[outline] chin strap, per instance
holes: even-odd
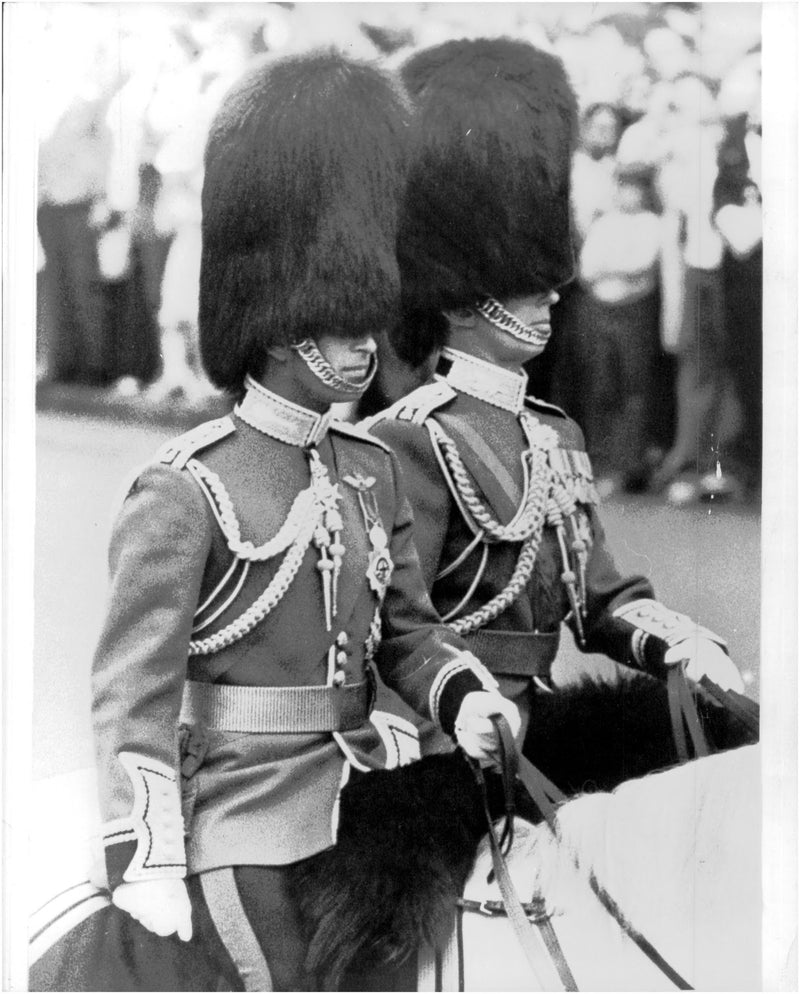
[[[377,371],[377,357],[373,354],[370,358],[370,365],[366,375],[360,382],[352,382],[339,375],[320,351],[313,339],[305,339],[291,346],[298,353],[311,371],[324,385],[338,393],[344,394],[351,398],[355,396],[361,396],[368,388]]]
[[[499,329],[528,344],[543,346],[547,344],[551,333],[549,329],[545,331],[526,324],[510,312],[496,299],[488,297],[475,306],[475,310],[488,321]]]

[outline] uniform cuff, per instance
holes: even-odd
[[[671,610],[659,602],[649,599],[641,599],[624,605],[613,612],[615,622],[623,627],[627,641],[625,662],[652,674],[663,677],[670,667],[664,663],[665,655],[670,648],[684,641],[699,638],[709,639],[727,652],[726,641],[705,627],[697,624],[687,616]]]
[[[181,878],[186,876],[186,865],[179,785],[175,771],[162,762],[132,752],[121,752],[118,757],[132,784],[134,800],[130,815],[104,823],[102,830],[102,837],[109,888],[112,890],[121,883],[160,878]]]
[[[451,736],[454,734],[455,722],[464,697],[469,693],[484,690],[496,690],[498,685],[487,669],[470,652],[464,652],[444,666],[437,676],[430,692],[430,711],[433,719],[445,733]]]

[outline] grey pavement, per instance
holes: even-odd
[[[49,411],[38,414],[35,574],[34,779],[89,766],[92,760],[89,714],[89,671],[92,652],[102,623],[105,599],[107,546],[114,511],[134,473],[164,440],[179,432],[180,428]],[[753,676],[750,694],[758,697],[759,597],[759,516],[754,508],[713,507],[678,510],[649,497],[606,500],[601,514],[620,568],[649,575],[661,600],[675,609],[689,614],[728,639],[731,653]],[[566,633],[555,677],[567,680],[583,668],[611,669],[607,659],[579,654]]]

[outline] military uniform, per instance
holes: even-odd
[[[93,709],[109,882],[194,873],[225,865],[288,865],[335,843],[337,797],[352,768],[369,768],[377,737],[367,723],[373,699],[369,670],[374,659],[384,681],[410,705],[449,733],[464,692],[482,688],[485,675],[457,636],[441,626],[429,600],[413,546],[410,508],[399,487],[395,459],[382,443],[353,428],[288,403],[251,381],[247,394],[232,416],[205,425],[167,445],[132,486],[115,526],[111,546],[111,597],[94,664]]]
[[[415,536],[424,577],[437,610],[453,630],[460,633],[523,713],[523,737],[533,691],[550,688],[550,669],[558,649],[561,623],[566,622],[584,651],[604,653],[620,663],[659,673],[668,647],[697,630],[688,619],[657,604],[650,583],[644,576],[621,576],[608,549],[598,511],[591,466],[578,425],[557,408],[526,396],[527,378],[453,349],[445,348],[436,378],[367,423],[370,431],[391,446],[399,459],[415,518]],[[447,743],[433,736],[428,748],[444,748]]]

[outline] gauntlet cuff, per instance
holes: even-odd
[[[639,599],[628,603],[616,609],[612,616],[629,630],[630,645],[629,658],[631,664],[657,675],[663,675],[667,667],[663,659],[670,648],[684,641],[699,638],[708,639],[727,651],[726,641],[706,628],[697,624],[687,616],[671,610],[655,600]]]
[[[168,877],[180,878],[186,876],[186,863],[179,787],[175,770],[160,761],[132,752],[121,752],[118,757],[133,785],[134,801],[130,815],[107,822],[101,827],[109,886],[112,890],[121,883]]]

